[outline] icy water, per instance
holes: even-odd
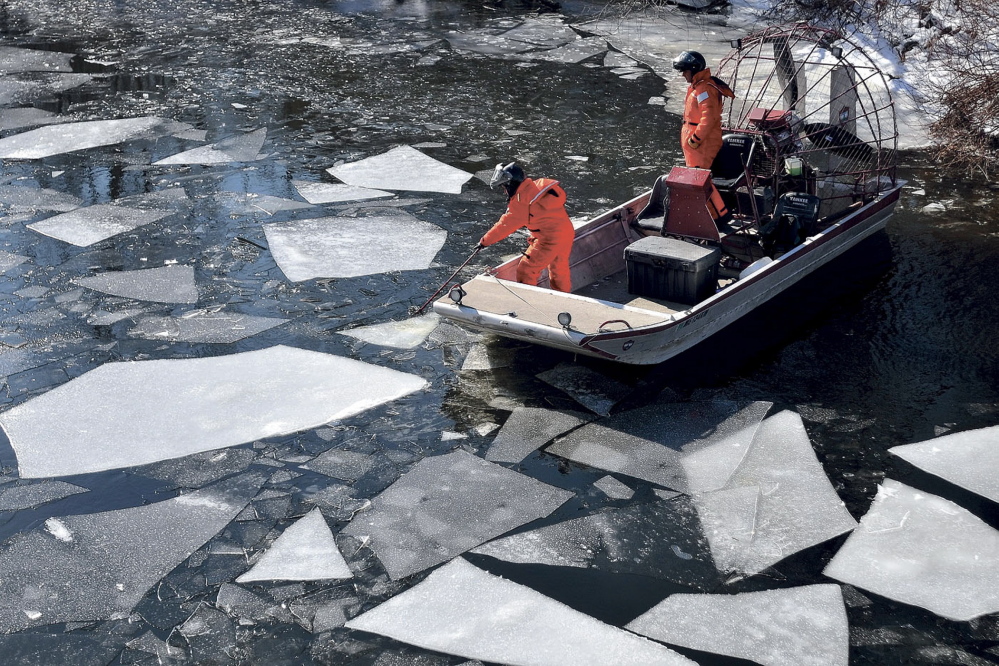
[[[643,408],[659,414],[677,405],[773,403],[768,414],[799,413],[822,470],[854,520],[864,516],[886,477],[950,499],[999,528],[995,503],[915,469],[887,449],[999,422],[999,298],[999,225],[995,189],[969,180],[944,181],[920,154],[904,155],[901,176],[910,182],[887,230],[765,309],[682,358],[654,368],[619,367],[503,340],[483,339],[446,324],[404,331],[405,343],[350,329],[404,321],[466,257],[505,203],[478,178],[470,177],[459,192],[394,191],[378,198],[309,204],[309,185],[338,182],[325,170],[405,146],[473,175],[515,158],[534,174],[557,177],[570,194],[572,217],[582,219],[647,188],[662,169],[679,161],[678,120],[649,99],[678,93],[676,83],[603,48],[563,56],[552,36],[594,17],[583,5],[542,16],[491,6],[412,2],[10,2],[0,5],[1,46],[50,52],[52,60],[5,50],[1,55],[2,137],[53,123],[156,117],[171,123],[102,145],[61,153],[62,136],[47,156],[3,156],[0,183],[1,274],[0,419],[8,432],[30,433],[37,457],[16,459],[12,443],[0,443],[1,664],[461,664],[467,660],[342,625],[423,582],[430,568],[500,534],[620,511],[619,538],[647,561],[602,555],[589,568],[511,563],[483,553],[465,556],[475,567],[528,587],[612,626],[623,627],[674,592],[749,593],[836,582],[821,572],[848,538],[843,529],[753,575],[720,576],[692,553],[704,539],[659,535],[650,519],[683,520],[680,500],[658,500],[651,481],[588,466],[533,449],[506,466],[521,474],[515,503],[486,482],[515,483],[480,464],[516,407],[543,414],[539,447],[561,432]],[[844,584],[851,664],[999,663],[999,617],[994,613],[963,622]],[[412,564],[365,532],[372,501],[385,491],[413,499],[436,479],[450,487],[479,474],[452,518],[475,542],[455,541],[434,560]],[[289,558],[306,557],[294,543],[319,507],[345,566],[276,581],[247,573],[283,534]],[[170,365],[178,375],[97,379],[31,426],[33,402],[113,361],[216,361],[282,346],[324,356],[252,356],[244,366]],[[125,441],[134,434],[128,396],[169,400],[168,387],[181,406],[154,430],[163,454],[149,461],[128,459],[114,435],[94,435],[85,455],[74,438],[97,430],[89,411],[113,415]],[[282,238],[300,239],[283,257],[295,262],[330,240],[302,220],[378,220],[377,235],[339,226],[359,239],[338,260],[342,277],[290,278],[277,259]],[[216,398],[214,381],[231,376],[243,385],[225,387],[252,409],[200,413],[191,392]],[[720,40],[682,12],[668,19],[676,41]],[[64,608],[8,591],[71,589]],[[493,494],[505,518],[484,526],[471,517]],[[94,230],[78,211],[119,200],[133,212],[104,209]],[[669,643],[697,663],[748,663]],[[398,372],[378,375],[357,365],[325,366],[329,354]],[[513,239],[487,252],[468,274],[516,249]],[[215,450],[212,437],[239,430],[239,446]],[[441,180],[430,167],[400,174],[411,181]],[[205,146],[191,164],[170,157]],[[521,41],[495,37],[522,25]],[[421,266],[418,249],[441,244]],[[726,635],[735,623],[723,621],[711,631]],[[684,575],[656,568],[669,559]]]

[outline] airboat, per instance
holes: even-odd
[[[887,78],[857,44],[833,31],[800,24],[768,28],[732,42],[732,50],[713,73],[733,87],[737,98],[725,101],[723,147],[709,170],[675,166],[646,192],[577,226],[571,258],[573,293],[548,290],[545,275],[538,287],[515,282],[518,256],[449,288],[432,306],[440,316],[484,332],[628,364],[656,364],[680,354],[738,320],[881,229],[892,214],[904,182],[897,178],[897,124]],[[716,225],[705,204],[714,185],[734,215],[730,223]]]

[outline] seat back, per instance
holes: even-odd
[[[743,175],[745,165],[750,161],[754,140],[752,136],[745,134],[728,134],[722,137],[722,145],[711,166],[712,178],[729,180],[738,178]]]

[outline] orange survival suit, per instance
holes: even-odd
[[[686,165],[690,167],[709,169],[722,145],[722,128],[721,124],[723,97],[734,98],[734,94],[730,87],[722,81],[712,76],[708,67],[693,75],[686,94],[681,135],[681,143]],[[728,211],[719,193],[712,185],[712,191],[709,201],[713,216],[716,220],[727,215]]]
[[[509,200],[507,210],[479,242],[483,246],[490,246],[504,239],[522,227],[527,227],[530,233],[529,244],[517,268],[517,282],[536,285],[543,269],[547,267],[549,272],[549,282],[552,289],[565,292],[571,291],[569,257],[574,237],[574,229],[565,208],[566,194],[557,181],[545,178],[534,179],[526,178],[517,188]]]

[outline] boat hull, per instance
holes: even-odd
[[[708,299],[681,312],[657,313],[601,301],[601,306],[613,306],[620,315],[617,320],[627,323],[627,328],[586,333],[567,327],[544,325],[519,318],[513,313],[488,312],[443,300],[436,302],[433,309],[445,317],[486,332],[626,364],[651,365],[671,359],[726,328],[883,228],[892,214],[902,186],[901,182],[761,269],[719,291]],[[548,292],[554,298],[563,298],[564,311],[571,313],[578,300],[592,300],[572,294],[561,295]],[[646,324],[634,327],[627,322],[631,311]],[[599,220],[614,220],[614,210]],[[592,227],[589,223],[578,230],[580,234]],[[652,323],[648,323],[650,314],[657,315]]]

